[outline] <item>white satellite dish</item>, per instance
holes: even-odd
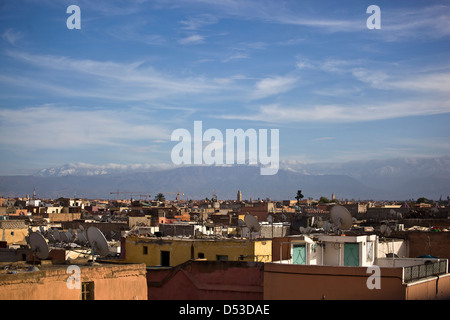
[[[245,223],[246,225],[250,230],[250,232],[259,232],[261,228],[261,227],[257,219],[253,216],[249,214],[247,214],[244,218]]]
[[[38,258],[42,260],[47,258],[49,253],[49,247],[45,239],[40,233],[36,232],[32,232],[29,236],[29,243],[34,255],[38,257]]]
[[[109,248],[106,239],[104,235],[98,228],[92,226],[88,228],[87,233],[87,238],[92,249],[92,255],[99,255],[104,256],[108,254],[109,252]]]
[[[344,207],[340,205],[333,205],[330,210],[330,218],[333,224],[337,226],[338,229],[342,230],[346,230],[350,229],[353,224],[353,220],[351,215],[349,211]]]

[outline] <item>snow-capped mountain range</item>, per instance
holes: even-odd
[[[357,161],[342,163],[315,163],[281,162],[278,174],[271,176],[261,176],[259,167],[246,165],[234,166],[177,166],[158,164],[140,164],[128,165],[112,164],[98,165],[82,163],[72,163],[57,167],[43,169],[30,176],[0,176],[0,196],[24,196],[36,189],[38,196],[51,198],[80,196],[86,198],[111,198],[112,191],[143,191],[155,194],[160,191],[185,193],[184,199],[198,199],[211,198],[213,191],[222,199],[236,199],[237,190],[241,190],[245,199],[269,198],[277,200],[294,199],[297,190],[301,190],[306,197],[316,198],[323,196],[330,198],[333,193],[339,199],[350,199],[401,200],[416,199],[422,196],[436,200],[450,196],[450,156],[428,158],[401,158],[385,160]]]

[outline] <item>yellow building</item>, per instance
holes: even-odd
[[[133,235],[125,238],[125,262],[130,263],[144,263],[148,266],[175,266],[193,259],[218,260],[241,261],[272,262],[272,240],[226,239],[194,239],[160,238],[152,238]]]
[[[23,220],[4,220],[0,222],[0,241],[7,241],[8,245],[17,244],[26,244],[26,238],[25,238],[28,234],[28,228]]]

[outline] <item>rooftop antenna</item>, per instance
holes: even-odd
[[[94,265],[95,263],[95,256],[97,255],[106,256],[109,252],[108,244],[104,235],[98,228],[92,226],[88,228],[87,233],[87,238],[91,247],[92,264]]]
[[[45,239],[40,233],[36,232],[31,232],[28,239],[30,247],[33,253],[33,263],[35,257],[39,258],[39,259],[43,260],[48,258],[49,251],[49,247]]]

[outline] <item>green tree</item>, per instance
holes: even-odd
[[[326,197],[322,196],[321,198],[320,196],[319,203],[330,203],[331,201]]]
[[[419,197],[421,198],[418,198],[416,202],[417,204],[424,203],[430,204],[433,202],[428,199],[424,197]]]
[[[158,201],[163,202],[165,201],[165,197],[162,193],[158,193],[155,197],[155,200]]]

